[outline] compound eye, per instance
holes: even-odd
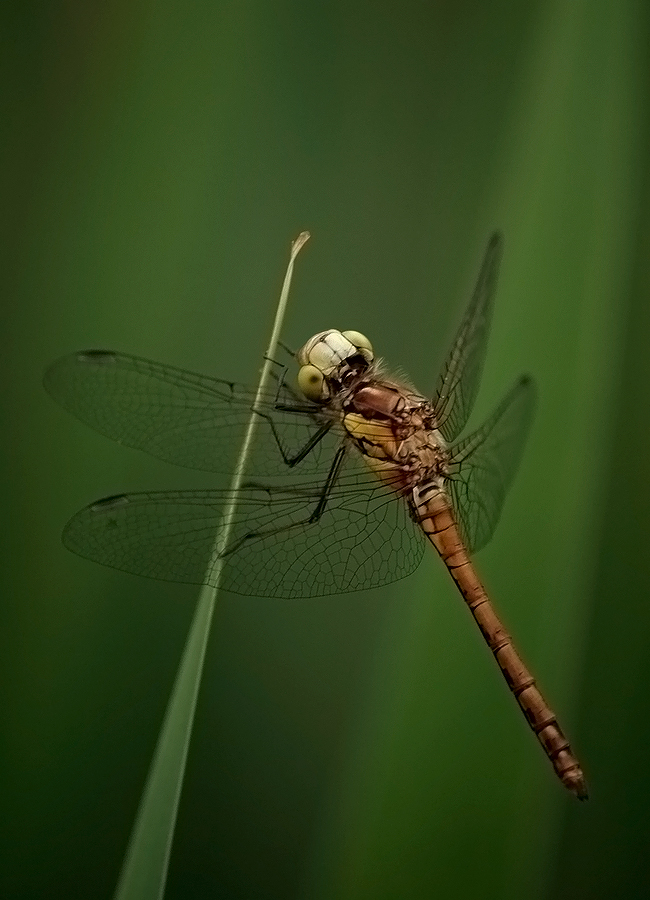
[[[342,335],[360,350],[365,351],[362,355],[370,360],[373,360],[373,349],[371,343],[367,337],[359,332],[355,331],[342,331]]]
[[[329,396],[329,391],[325,382],[323,373],[315,366],[308,364],[301,367],[298,373],[298,384],[303,394],[310,400],[314,402],[326,402]]]

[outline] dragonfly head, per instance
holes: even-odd
[[[353,380],[366,371],[374,359],[373,347],[365,336],[355,331],[340,331],[331,329],[313,336],[301,349],[297,354],[297,360],[301,367],[298,374],[298,384],[304,395],[310,400],[321,403],[327,403],[340,388],[348,386]]]

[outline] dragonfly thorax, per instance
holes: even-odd
[[[355,331],[340,331],[331,329],[314,335],[298,352],[297,359],[301,367],[298,374],[298,383],[301,390],[308,399],[320,403],[328,403],[341,388],[349,387],[354,380],[366,373],[374,359],[373,347],[365,336]]]

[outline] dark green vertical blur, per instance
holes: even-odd
[[[636,239],[630,242],[624,290],[616,300],[623,324],[621,368],[618,373],[616,402],[608,424],[614,439],[607,470],[598,494],[601,508],[598,520],[599,535],[592,574],[591,613],[586,629],[585,652],[577,720],[592,771],[594,808],[586,822],[569,806],[560,835],[559,864],[554,873],[553,898],[608,897],[640,898],[650,896],[650,824],[646,801],[650,791],[648,712],[650,708],[647,686],[650,680],[650,606],[648,602],[650,575],[648,540],[650,533],[650,426],[647,413],[650,382],[650,305],[648,301],[650,290],[650,129],[646,112],[639,149],[642,173],[634,185],[637,202]],[[642,72],[647,76],[647,58]]]
[[[650,641],[647,394],[648,384],[648,13],[642,0],[424,3],[144,2],[16,4],[4,10],[2,63],[3,188],[2,376],[2,758],[0,895],[15,898],[111,897],[198,591],[128,577],[71,557],[59,544],[65,518],[96,497],[131,489],[212,486],[212,477],[175,469],[105,441],[56,408],[39,385],[46,364],[74,348],[114,348],[233,379],[255,381],[292,237],[307,227],[314,236],[298,260],[285,338],[292,347],[327,326],[358,329],[427,392],[469,293],[490,229],[504,229],[506,249],[477,423],[523,369],[539,381],[540,406],[529,446],[495,539],[477,561],[493,598],[584,763],[593,797],[581,806],[558,785],[434,555],[413,577],[384,590],[302,604],[224,596],[217,611],[171,862],[168,898],[490,898],[647,897],[650,889],[646,690]]]

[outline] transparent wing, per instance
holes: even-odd
[[[492,307],[503,243],[501,235],[495,232],[490,238],[472,298],[442,370],[433,403],[439,429],[447,441],[452,441],[461,433],[467,421],[475,400],[484,361]]]
[[[516,383],[490,418],[478,429],[451,449],[451,467],[447,485],[463,539],[471,553],[481,549],[491,538],[499,518],[506,493],[517,469],[534,412],[536,393],[534,382],[527,375]]]
[[[249,419],[256,391],[241,385],[197,374],[137,357],[108,351],[88,351],[71,354],[55,362],[45,374],[44,385],[53,398],[82,421],[106,436],[127,446],[145,451],[168,462],[205,471],[231,472]],[[278,443],[278,439],[291,457],[306,445],[322,423],[318,408],[299,398],[290,387],[278,382],[258,406],[269,418],[259,417],[255,444],[254,471],[260,474],[274,474],[286,468]],[[320,470],[323,446],[308,454],[297,470],[303,474]],[[299,411],[278,410],[278,405],[296,407]]]
[[[227,506],[236,499],[232,533],[223,554],[222,588],[244,595],[296,598],[318,596],[373,587],[404,577],[418,565],[424,549],[424,537],[409,516],[407,504],[368,473],[354,470],[340,476],[318,521],[309,521],[323,494],[323,484],[302,481],[290,488],[249,484],[235,494],[228,490],[140,493],[108,498],[79,511],[67,524],[63,536],[66,547],[86,558],[130,573],[171,581],[216,584],[215,540]]]

